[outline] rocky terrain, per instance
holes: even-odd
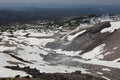
[[[105,22],[101,22],[94,25],[89,25],[82,27],[78,27],[74,30],[63,31],[46,29],[48,30],[40,29],[39,31],[35,29],[17,30],[13,30],[1,31],[0,36],[0,74],[1,80],[10,80],[15,77],[17,77],[13,80],[23,80],[27,78],[31,79],[32,80],[81,80],[119,80],[120,78],[120,74],[119,76],[120,70],[120,57],[119,50],[120,41],[119,37],[120,33],[120,22],[118,21],[103,21]],[[7,77],[8,79],[5,78]]]
[[[106,79],[96,76],[88,74],[82,74],[81,71],[77,71],[70,73],[40,73],[39,70],[35,69],[37,68],[32,69],[29,67],[20,68],[19,66],[10,66],[12,67],[6,66],[6,68],[9,68],[15,70],[21,70],[26,72],[27,73],[32,75],[32,78],[31,78],[28,76],[26,76],[22,78],[20,78],[20,75],[16,75],[15,78],[18,80],[24,79],[23,80],[25,79],[38,80],[106,80]],[[13,78],[9,78],[7,79],[11,79]],[[2,78],[5,79],[7,78]]]

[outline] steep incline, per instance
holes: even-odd
[[[110,34],[106,33],[103,34],[99,32],[104,28],[110,27],[110,22],[102,22],[104,23],[97,24],[93,26],[84,28],[80,28],[73,31],[68,34],[67,34],[60,39],[58,39],[60,40],[55,42],[49,43],[48,42],[47,47],[55,48],[63,48],[61,49],[71,51],[75,50],[73,51],[83,50],[85,52],[89,51],[98,45],[101,44],[101,40],[105,38],[105,37],[109,35]],[[71,39],[69,40],[70,37],[74,39],[73,40]],[[81,34],[78,34],[79,33],[81,32]],[[78,35],[76,35],[77,33]],[[57,44],[57,47],[56,46]]]
[[[119,55],[120,49],[120,22],[107,21],[107,22],[98,23],[98,24],[90,26],[83,27],[79,27],[76,29],[71,31],[65,32],[52,31],[46,32],[43,30],[40,32],[36,30],[32,29],[25,30],[21,30],[13,31],[12,34],[9,30],[4,32],[1,32],[0,39],[0,69],[1,69],[0,73],[0,77],[14,77],[18,75],[20,75],[20,77],[28,76],[33,77],[33,72],[30,71],[35,70],[36,70],[40,73],[44,72],[47,73],[69,73],[74,72],[77,70],[82,72],[80,73],[82,73],[99,77],[103,77],[105,79],[110,80],[108,79],[115,80],[120,80],[119,74],[120,70],[120,53]]]
[[[113,60],[117,59],[117,61],[119,61],[120,53],[119,55],[120,48],[119,50],[120,40],[119,38],[120,34],[120,29],[119,31],[120,26],[120,22],[104,22],[97,24],[93,26],[82,28],[79,28],[70,32],[61,38],[60,37],[57,41],[48,43],[46,46],[49,48],[56,49],[62,49],[64,51],[80,51],[79,54],[82,55],[83,58],[90,59],[95,58],[95,56],[98,56],[99,59],[109,60]],[[88,52],[90,54],[92,54],[87,56]],[[92,53],[89,52],[93,51],[92,52]],[[91,56],[93,57],[90,57]]]

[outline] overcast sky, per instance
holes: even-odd
[[[34,4],[41,5],[39,4],[43,5],[45,5],[49,6],[46,4],[51,4],[58,5],[56,4],[69,5],[76,5],[87,4],[92,5],[90,4],[101,5],[120,5],[120,0],[0,0],[0,7],[1,5],[5,6],[5,4],[7,4],[11,5],[9,4],[14,5],[18,4],[22,5],[20,4],[25,5],[33,5],[31,4],[36,5]]]
[[[55,3],[56,3],[59,4],[57,3],[64,4],[62,3],[71,4],[120,4],[120,0],[0,0],[0,3],[29,3],[27,4],[32,3],[52,3],[50,4]]]

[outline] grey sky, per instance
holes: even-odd
[[[30,4],[28,3],[37,4],[43,4],[41,3],[48,4],[109,4],[107,5],[112,4],[110,5],[114,4],[112,5],[119,4],[120,4],[120,0],[0,0],[0,3],[21,3]]]

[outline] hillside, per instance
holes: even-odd
[[[120,32],[120,22],[118,21],[108,21],[104,22],[98,23],[94,25],[88,25],[84,27],[78,27],[77,29],[69,31],[62,32],[58,30],[57,31],[48,29],[47,30],[41,29],[39,31],[35,29],[19,30],[14,31],[6,30],[8,31],[1,32],[0,39],[0,69],[1,69],[0,73],[0,77],[14,77],[19,75],[19,77],[23,77],[27,76],[31,77],[36,78],[36,76],[40,77],[40,78],[48,76],[55,76],[61,77],[59,76],[65,77],[69,80],[68,78],[70,76],[74,76],[71,80],[75,80],[76,76],[81,75],[81,79],[82,80],[112,80],[119,80],[120,78],[120,73],[119,75],[120,69],[120,59],[119,48],[120,42],[119,38]],[[80,74],[76,75],[69,74],[76,71],[80,71]],[[92,75],[93,79],[88,79],[87,74],[90,78]],[[37,76],[41,74],[43,76]],[[55,74],[50,74],[50,73],[54,73]],[[56,73],[60,73],[58,74],[56,75]],[[82,79],[84,77],[86,79]]]

